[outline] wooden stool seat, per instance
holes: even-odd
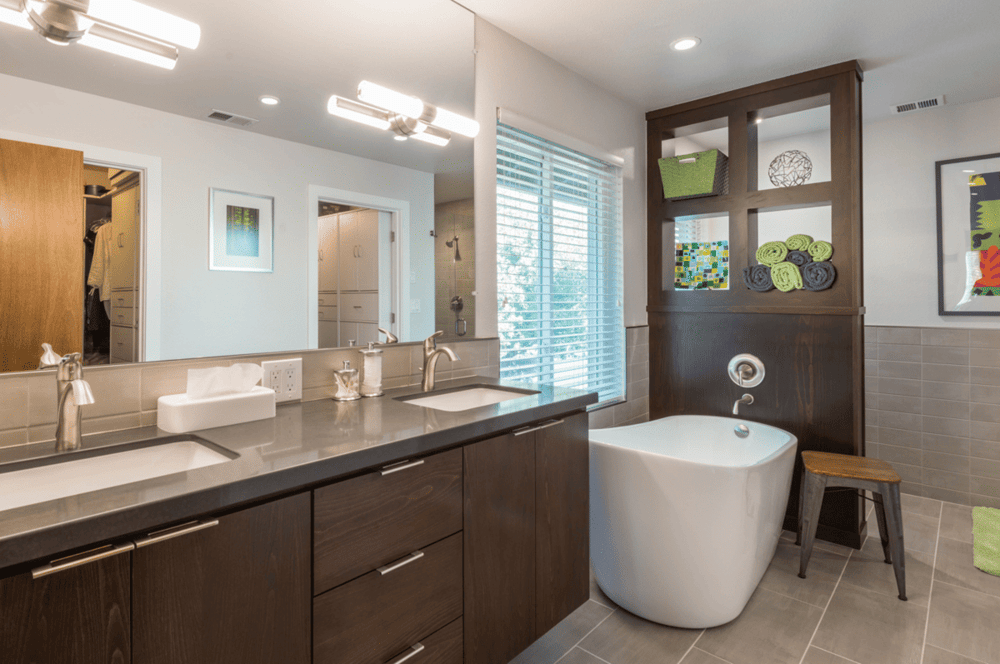
[[[889,463],[877,459],[814,451],[803,451],[801,455],[804,467],[800,485],[799,518],[798,540],[801,544],[799,577],[806,578],[806,569],[812,552],[825,490],[829,487],[844,487],[872,493],[885,562],[893,565],[900,599],[906,602],[905,583],[905,556],[900,491],[901,479]]]
[[[901,479],[889,463],[878,459],[815,451],[803,451],[801,455],[806,470],[811,473],[835,478],[866,480],[876,482],[900,484]]]

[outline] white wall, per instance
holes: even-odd
[[[410,286],[412,298],[421,300],[421,312],[411,317],[412,338],[427,336],[434,327],[433,239],[429,234],[434,222],[433,175],[404,168],[230,128],[23,79],[0,75],[0,131],[155,156],[162,163],[162,289],[160,349],[158,360],[307,348],[308,312],[308,264],[316,258],[308,252],[308,186],[315,185],[410,201],[410,270],[419,276]],[[274,272],[264,274],[208,271],[208,218],[210,186],[275,197]]]
[[[973,317],[938,317],[935,161],[1000,152],[1000,99],[991,99],[895,117],[864,125],[864,295],[867,325],[888,325],[934,327],[998,328],[1000,321]]]
[[[476,306],[477,336],[495,336],[497,332],[496,273],[496,113],[498,107],[514,112],[625,159],[624,178],[625,325],[646,325],[646,178],[645,162],[646,126],[643,112],[639,107],[617,98],[477,16],[476,23],[476,117],[482,128],[475,142]]]

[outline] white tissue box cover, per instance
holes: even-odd
[[[160,429],[172,433],[181,433],[266,419],[275,417],[276,411],[274,390],[255,385],[250,392],[226,394],[194,400],[186,394],[179,394],[162,396],[158,398],[157,425]]]

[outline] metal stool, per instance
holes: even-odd
[[[900,600],[906,601],[905,584],[905,559],[900,490],[901,479],[888,462],[876,459],[814,451],[802,451],[804,471],[800,489],[799,516],[799,538],[802,542],[799,578],[806,578],[806,569],[812,553],[824,492],[827,487],[843,487],[872,492],[885,562],[893,564]]]

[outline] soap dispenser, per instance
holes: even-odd
[[[382,358],[383,350],[375,348],[375,342],[368,342],[368,348],[360,351],[363,357],[363,373],[360,391],[362,397],[375,397],[383,395],[382,386]]]
[[[361,397],[358,390],[359,384],[358,370],[350,368],[350,362],[345,360],[343,369],[334,371],[335,380],[337,389],[333,399],[337,401],[351,401],[360,399]]]

